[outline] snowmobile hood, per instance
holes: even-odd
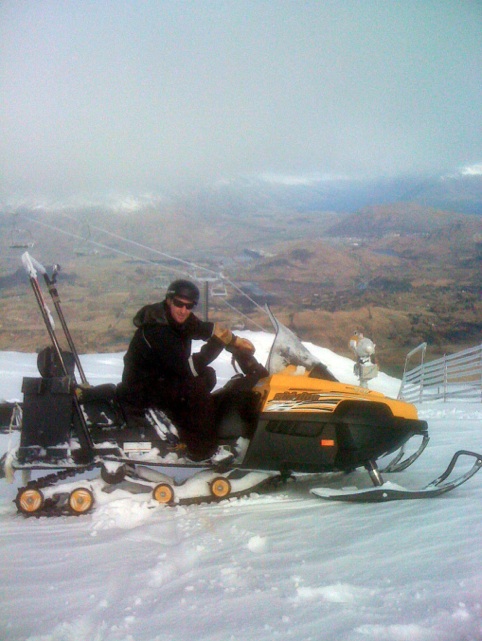
[[[324,380],[310,377],[308,372],[301,375],[294,372],[294,368],[288,367],[284,372],[272,375],[268,378],[260,380],[254,389],[264,398],[262,412],[308,412],[335,413],[344,403],[363,402],[372,402],[376,404],[383,404],[393,416],[416,420],[418,416],[415,405],[390,398],[379,392],[344,383]]]

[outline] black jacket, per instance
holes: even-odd
[[[213,335],[214,323],[202,321],[192,313],[184,324],[179,324],[170,316],[168,305],[164,302],[148,305],[139,310],[133,320],[134,324],[137,328],[124,358],[124,368],[122,382],[132,389],[153,385],[161,379],[172,381],[195,377],[202,374],[209,363],[217,357],[224,347],[223,343]],[[207,341],[198,353],[191,356],[192,340],[202,340]]]

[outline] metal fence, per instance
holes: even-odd
[[[430,400],[459,400],[482,402],[482,344],[472,348],[425,363],[426,342],[422,344],[407,354],[403,376],[398,398],[411,402],[419,403]],[[408,371],[408,363],[415,355],[420,355],[420,364]]]

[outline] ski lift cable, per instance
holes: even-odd
[[[252,319],[232,305],[225,299],[222,299],[222,301],[225,305],[238,314],[249,321],[251,323],[261,330],[261,331],[265,331],[265,328]],[[264,309],[265,313],[267,312]]]
[[[217,279],[221,276],[213,270],[182,259],[166,253],[139,242],[132,240],[110,231],[95,225],[90,225],[90,228],[122,241],[164,257],[165,258],[176,261],[192,268],[202,270],[214,274]],[[64,213],[62,215],[70,220],[75,220],[75,218]],[[95,242],[94,240],[89,242]]]
[[[93,225],[93,229],[99,231],[119,240],[135,245],[135,246],[159,255],[165,258],[176,261],[189,267],[196,269],[202,270],[218,276],[218,275],[215,271],[210,269],[171,255],[143,244],[136,241],[131,240],[109,231],[103,229]]]
[[[169,270],[184,274],[185,270],[178,269],[172,266],[166,267],[153,260],[138,256],[130,253],[93,240],[89,240],[90,243],[101,248],[130,258],[136,260],[150,264],[162,269]],[[200,268],[214,273],[222,280],[229,285],[253,304],[260,310],[266,313],[265,309],[255,301],[244,291],[231,280],[207,268],[201,266]],[[56,226],[25,216],[25,218],[31,222],[52,230],[77,239],[83,239],[81,235],[64,230]],[[134,241],[118,236],[118,239],[124,240],[125,242],[134,244],[138,246],[162,255],[192,267],[198,267],[193,263],[189,262],[148,247]],[[247,319],[258,327],[261,327],[251,319],[246,316]],[[230,306],[238,313],[243,314],[233,306]],[[100,228],[94,227],[100,231],[105,231]],[[117,236],[106,231],[105,233],[115,236]],[[66,217],[71,218],[65,214]]]
[[[93,229],[122,241],[153,253],[178,262],[192,268],[213,274],[217,280],[220,280],[228,284],[245,297],[261,311],[266,314],[265,309],[256,302],[251,297],[232,281],[221,274],[211,269],[166,253],[141,243],[132,240],[94,225],[91,225]],[[71,220],[75,220],[74,218],[64,213],[63,215]],[[204,280],[201,276],[198,280]]]
[[[167,267],[153,260],[138,256],[130,253],[90,239],[88,242],[96,246],[111,252],[119,254],[135,260],[151,264],[161,269],[177,272],[181,274],[185,274],[185,271],[171,266]],[[31,222],[68,236],[78,239],[83,240],[83,237],[76,233],[67,231],[53,225],[33,219],[27,217]]]
[[[243,290],[228,278],[226,278],[225,276],[223,280],[239,293],[241,294],[261,311],[266,314],[266,310],[254,300]]]

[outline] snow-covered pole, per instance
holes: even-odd
[[[22,257],[22,260],[29,276],[33,273],[36,280],[38,272],[42,274],[47,285],[49,293],[52,299],[65,336],[75,361],[82,383],[88,386],[88,381],[82,366],[79,355],[64,316],[60,303],[60,298],[56,286],[56,281],[55,277],[59,269],[57,265],[54,266],[54,277],[50,278],[44,266],[26,252]],[[54,326],[54,322],[47,307],[47,310],[52,326]]]
[[[65,336],[75,361],[82,383],[88,386],[88,381],[82,366],[79,355],[66,321],[60,302],[60,297],[56,285],[56,276],[60,268],[58,265],[54,265],[53,278],[49,277],[47,272],[44,268],[43,275],[53,302],[59,319]]]
[[[44,299],[38,280],[37,270],[42,272],[43,266],[30,256],[26,251],[22,256],[22,263],[29,277],[30,282],[47,330],[63,372],[65,376],[69,375],[65,362],[62,355],[62,351],[55,332],[55,323],[48,307]]]
[[[45,324],[63,372],[65,376],[69,377],[69,374],[63,358],[61,348],[56,336],[52,317],[43,297],[41,289],[38,281],[37,270],[44,274],[46,272],[42,265],[25,252],[22,256],[22,262],[27,273]],[[86,451],[91,460],[94,450],[94,444],[86,423],[84,415],[77,396],[74,393],[72,397],[74,408],[79,420],[78,434],[81,445]]]

